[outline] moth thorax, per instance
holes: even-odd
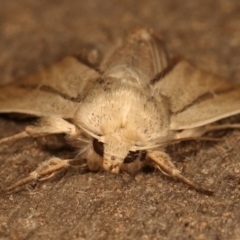
[[[104,150],[103,163],[103,167],[106,171],[110,171],[114,173],[118,173],[120,171],[120,167],[124,160],[128,154],[130,147],[131,147],[130,142],[129,142],[124,139],[119,138],[119,139],[112,136],[107,136],[104,142]]]

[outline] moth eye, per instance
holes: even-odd
[[[130,163],[137,159],[139,155],[139,151],[133,152],[130,151],[124,160],[123,164],[124,163]]]
[[[130,151],[127,156],[124,160],[124,163],[129,163],[134,162],[138,157],[140,161],[141,161],[145,160],[146,156],[146,151],[140,151],[132,152]]]
[[[94,139],[93,142],[93,148],[96,153],[102,157],[103,157],[104,151],[104,147],[103,143],[99,141],[96,139]]]

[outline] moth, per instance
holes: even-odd
[[[167,52],[163,41],[156,33],[148,29],[139,29],[127,37],[124,41],[106,56],[100,65],[101,71],[97,71],[73,57],[67,57],[58,63],[31,76],[0,88],[0,113],[20,113],[38,117],[39,121],[33,125],[27,126],[23,132],[0,140],[0,145],[27,137],[40,137],[53,134],[65,134],[68,142],[74,144],[78,151],[74,159],[63,159],[52,157],[41,165],[27,177],[8,187],[5,191],[10,191],[31,181],[45,179],[62,169],[69,167],[76,160],[85,159],[88,169],[94,171],[104,170],[114,173],[125,171],[131,173],[138,171],[142,168],[150,165],[198,190],[203,190],[199,185],[194,183],[182,175],[172,162],[170,156],[164,151],[167,145],[191,139],[198,139],[207,132],[227,128],[239,128],[240,124],[212,125],[218,120],[240,113],[240,86],[232,85],[229,81],[208,72],[201,70],[183,58],[170,58]]]

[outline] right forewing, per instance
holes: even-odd
[[[192,128],[202,126],[233,115],[240,113],[240,86],[235,86],[228,81],[218,76],[197,68],[186,60],[180,60],[166,76],[158,81],[155,85],[155,94],[159,94],[166,97],[169,102],[169,109],[171,113],[170,126],[171,130],[176,130]]]

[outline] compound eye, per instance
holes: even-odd
[[[130,151],[124,160],[123,164],[124,163],[130,163],[134,161],[138,158],[139,154],[139,151],[133,152]]]
[[[127,156],[124,160],[124,164],[125,162],[126,164],[134,162],[138,157],[140,161],[141,161],[145,160],[146,156],[146,151],[140,151],[132,152],[130,151]]]
[[[103,157],[104,151],[104,144],[96,139],[94,138],[93,142],[92,145],[93,143],[93,148],[96,153],[102,157]]]

